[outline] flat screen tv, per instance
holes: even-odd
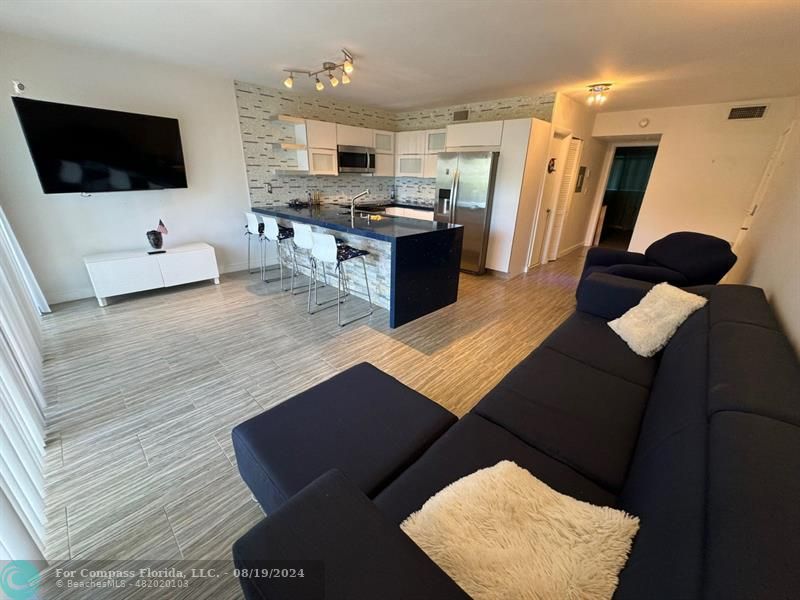
[[[77,192],[88,193],[151,190],[187,187],[186,175],[178,119],[168,118],[13,97],[13,101],[40,181],[45,194],[71,193]]]

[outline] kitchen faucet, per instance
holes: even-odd
[[[371,190],[367,189],[366,190],[358,194],[351,199],[350,214],[351,212],[351,222],[354,222],[356,202],[356,200],[369,194]]]

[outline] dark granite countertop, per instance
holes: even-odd
[[[268,208],[254,208],[252,212],[273,216],[280,219],[292,220],[319,226],[334,230],[390,242],[401,237],[411,236],[462,227],[461,225],[454,225],[418,219],[380,215],[380,220],[362,218],[357,208],[354,222],[351,222],[349,209],[343,206],[333,205],[321,205],[305,208],[293,208],[286,206],[275,206]]]

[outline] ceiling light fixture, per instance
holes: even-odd
[[[350,75],[354,69],[354,60],[353,56],[348,50],[343,48],[342,50],[343,58],[342,62],[336,62],[326,61],[322,63],[322,68],[318,70],[288,69],[283,70],[290,74],[283,82],[287,88],[292,89],[294,81],[293,77],[294,73],[306,74],[310,78],[315,78],[315,87],[318,92],[324,90],[324,85],[320,80],[318,76],[322,73],[327,73],[331,87],[337,87],[340,81],[335,74],[335,70],[342,69],[341,83],[348,85],[351,81]]]
[[[591,106],[594,105],[601,105],[605,103],[608,97],[608,93],[612,85],[611,83],[596,83],[588,86],[587,104]]]

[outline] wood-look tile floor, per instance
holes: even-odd
[[[230,438],[231,427],[357,362],[369,361],[459,415],[465,413],[574,309],[574,289],[586,252],[581,249],[515,280],[462,275],[458,303],[395,330],[388,329],[388,313],[379,309],[371,318],[338,328],[334,309],[307,315],[304,295],[281,294],[276,283],[262,284],[257,274],[237,273],[223,276],[219,286],[202,283],[126,297],[100,309],[93,299],[60,304],[43,321],[45,384],[49,401],[46,473],[49,529],[47,554],[49,559],[173,559],[188,558],[229,559],[231,543],[264,516],[237,474]],[[361,310],[365,304],[356,298],[346,310]]]

